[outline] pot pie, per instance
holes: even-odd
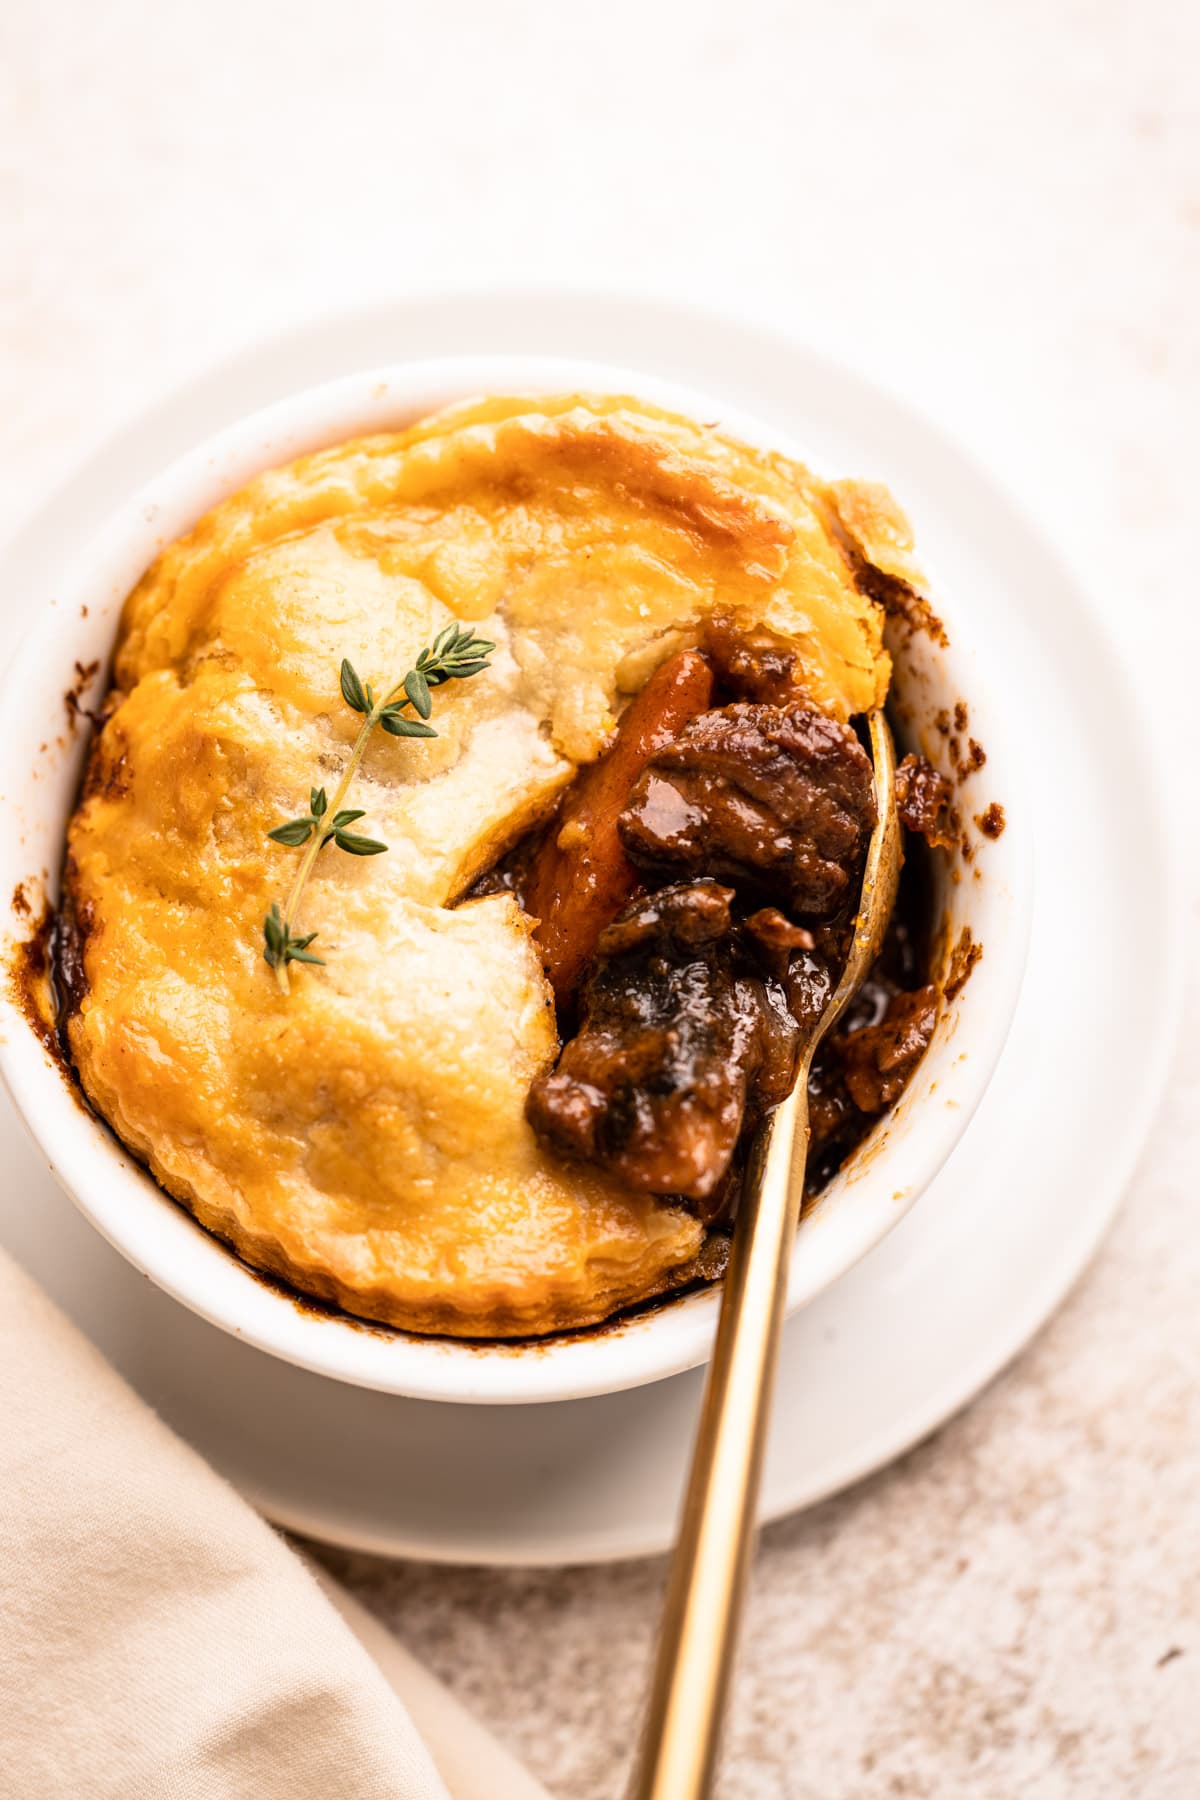
[[[921,602],[908,524],[883,488],[820,481],[798,464],[628,397],[494,397],[453,407],[402,431],[341,444],[260,476],[163,552],[129,597],[68,843],[59,957],[67,1047],[89,1100],[163,1187],[253,1266],[358,1316],[428,1333],[493,1339],[581,1327],[718,1270],[749,1132],[790,1087],[798,1037],[837,979],[876,809],[871,768],[852,721],[885,700],[892,670],[883,632],[888,601]],[[897,1096],[931,1037],[939,999],[901,916],[879,970],[813,1074],[813,1172],[822,1180]],[[437,736],[372,731],[355,770],[344,834],[313,855],[287,993],[273,976],[269,919],[332,819],[319,806],[347,772],[369,698],[421,665],[435,677],[403,715]],[[935,842],[948,795],[930,768],[906,760],[907,822]],[[440,680],[430,654],[457,643],[469,678]]]

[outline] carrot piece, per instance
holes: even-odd
[[[613,743],[601,758],[581,771],[572,784],[556,827],[542,843],[523,886],[524,909],[539,920],[535,933],[549,979],[561,1004],[574,994],[599,936],[634,892],[640,878],[625,856],[616,825],[634,784],[650,759],[674,740],[687,720],[709,708],[714,677],[708,661],[698,652],[686,649],[662,663],[623,714]]]

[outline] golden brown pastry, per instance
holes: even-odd
[[[558,1054],[554,1001],[525,917],[511,893],[462,899],[476,877],[533,822],[549,814],[576,767],[600,756],[629,697],[719,609],[738,631],[765,630],[792,648],[804,693],[815,708],[841,722],[881,701],[890,678],[880,608],[855,582],[838,508],[861,546],[877,530],[902,561],[907,531],[880,490],[824,487],[799,466],[628,398],[496,398],[453,408],[402,432],[346,443],[261,476],[164,552],[127,600],[107,713],[70,831],[67,892],[82,960],[68,1038],[87,1095],[160,1182],[250,1262],[358,1314],[424,1331],[474,1336],[537,1333],[596,1321],[686,1275],[705,1230],[685,1207],[554,1157],[525,1121],[527,1092]],[[359,722],[337,692],[342,657],[378,684],[394,677],[450,620],[470,621],[498,645],[487,673],[437,690],[435,741],[373,736],[352,799],[390,853],[363,859],[323,853],[305,900],[305,929],[318,929],[325,968],[296,970],[285,997],[262,961],[262,915],[289,882],[296,854],[267,840],[320,780],[335,786]]]

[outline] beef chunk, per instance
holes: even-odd
[[[804,706],[777,707],[766,703],[741,703],[701,714],[686,725],[672,744],[655,754],[637,782],[618,825],[629,860],[655,877],[711,876],[778,900],[791,910],[817,918],[832,915],[848,896],[851,872],[876,815],[871,763],[851,730]]]
[[[928,988],[916,992],[893,994],[883,1018],[876,1023],[838,1034],[822,1046],[809,1082],[810,1151],[806,1173],[806,1193],[819,1193],[865,1136],[875,1119],[900,1097],[928,1044],[937,1018],[936,990]]]
[[[902,825],[924,837],[931,847],[952,847],[956,840],[950,817],[954,791],[952,781],[939,773],[925,757],[909,754],[901,761],[896,774],[897,809]]]
[[[832,997],[834,983],[829,964],[819,953],[802,950],[790,955],[783,979],[790,1012],[806,1036],[815,1025]]]
[[[778,909],[767,907],[754,912],[744,922],[745,933],[753,942],[758,960],[783,985],[791,1014],[806,1036],[828,1004],[833,988],[831,969],[845,958],[839,946],[830,957],[828,944],[818,945],[811,931],[788,920]]]
[[[880,1023],[847,1036],[841,1050],[843,1077],[847,1091],[859,1111],[870,1114],[886,1110],[898,1097],[928,1045],[937,1019],[937,990],[931,985],[911,993],[896,994]]]
[[[808,1112],[810,1133],[809,1156],[806,1172],[806,1192],[816,1192],[826,1184],[852,1146],[865,1132],[863,1117],[854,1106],[844,1085],[836,1055],[818,1057],[810,1079],[808,1098]]]
[[[558,1153],[598,1164],[634,1189],[719,1204],[741,1129],[786,1095],[793,1077],[798,1031],[780,982],[765,971],[731,917],[732,890],[712,882],[677,884],[630,905],[599,935],[596,970],[584,990],[580,1031],[565,1045],[555,1070],[534,1080],[525,1110],[533,1127]]]
[[[782,975],[785,971],[790,953],[797,949],[813,951],[815,942],[812,932],[788,919],[777,907],[762,907],[745,920],[746,930],[754,937],[769,964],[783,964],[776,971]]]
[[[717,615],[709,623],[703,646],[728,694],[740,700],[767,702],[783,707],[802,698],[802,675],[796,651],[786,640],[763,627],[746,630],[733,615]]]

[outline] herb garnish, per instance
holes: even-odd
[[[308,951],[317,934],[297,935],[295,928],[302,894],[320,851],[330,842],[349,855],[372,856],[386,852],[387,844],[348,829],[365,815],[361,809],[345,809],[342,804],[375,726],[396,737],[433,738],[439,734],[427,722],[432,710],[431,689],[448,681],[468,678],[486,669],[494,644],[474,635],[471,629],[455,623],[446,627],[418,657],[414,666],[378,699],[369,683],[364,684],[347,658],[340,665],[340,690],[345,703],[365,718],[331,802],[322,788],[311,788],[309,813],[278,825],[266,835],[272,840],[288,847],[306,846],[283,911],[273,902],[263,922],[264,959],[274,971],[281,991],[289,992],[288,964],[294,962],[324,966],[324,960]],[[404,716],[410,705],[417,716]]]

